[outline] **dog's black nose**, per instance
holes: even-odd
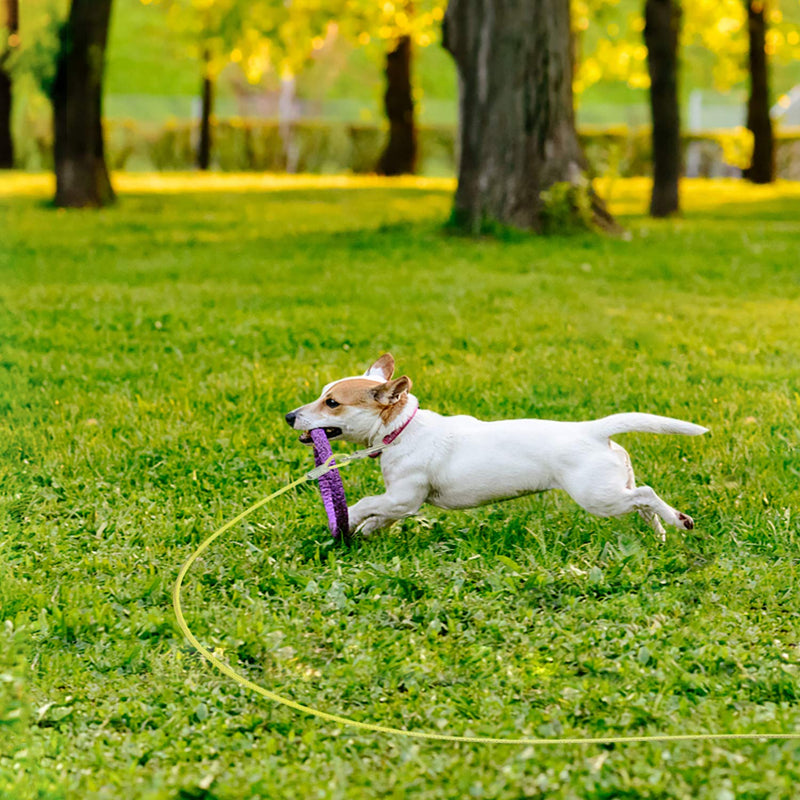
[[[286,414],[285,418],[288,425],[293,428],[297,414],[293,411]]]

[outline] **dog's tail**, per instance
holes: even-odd
[[[587,423],[599,437],[606,438],[620,433],[633,432],[639,432],[677,434],[694,436],[706,433],[708,429],[700,425],[668,417],[644,413],[633,412],[615,414]]]

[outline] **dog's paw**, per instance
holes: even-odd
[[[351,526],[351,533],[363,539],[367,539],[377,530],[381,527],[381,522],[379,518],[375,516],[368,516],[357,524],[356,526]]]
[[[694,527],[694,520],[689,516],[683,513],[677,512],[678,526],[683,528],[685,530],[692,530]]]

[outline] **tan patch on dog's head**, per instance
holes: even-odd
[[[364,408],[374,410],[386,423],[392,420],[403,408],[412,384],[410,378],[404,376],[382,383],[369,378],[353,378],[345,379],[330,385],[318,401],[319,408],[327,415],[334,415],[340,410],[346,407]]]
[[[380,384],[376,380],[367,378],[352,378],[339,381],[328,388],[320,399],[321,404],[331,410],[328,401],[332,400],[340,406],[370,407],[375,405],[374,391]]]
[[[380,413],[384,423],[388,423],[398,415],[405,407],[412,384],[411,379],[406,376],[402,376],[394,380],[391,380],[374,388],[372,392],[375,401],[381,409]]]

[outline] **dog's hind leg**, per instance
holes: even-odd
[[[666,542],[666,531],[658,515],[653,512],[642,509],[638,509],[638,512],[643,519],[653,528],[658,538],[662,543]]]
[[[635,509],[649,522],[652,515],[657,521],[659,517],[667,523],[684,530],[692,530],[695,524],[691,517],[670,506],[658,496],[650,486],[640,486],[632,491],[630,501]],[[655,530],[659,531],[655,524],[651,522]],[[659,521],[658,525],[663,529]]]
[[[651,524],[659,537],[663,528],[661,522],[689,531],[695,526],[691,517],[671,507],[657,495],[653,489],[647,486],[636,487],[633,482],[633,473],[627,453],[613,442],[612,455],[587,461],[581,470],[571,473],[561,486],[585,510],[602,517],[617,517],[636,511]]]
[[[630,457],[627,451],[617,443],[610,439],[609,444],[612,450],[617,453],[623,460],[626,471],[626,488],[633,491],[636,487],[635,482],[635,477]],[[662,543],[666,541],[666,532],[657,514],[652,511],[639,507],[638,512],[643,519],[653,528],[657,537]]]
[[[574,500],[586,510],[601,517],[618,517],[636,511],[651,524],[658,535],[662,535],[663,527],[660,520],[683,530],[691,530],[695,525],[691,517],[673,508],[660,498],[650,486],[640,486],[631,490],[626,487],[613,492],[604,491],[600,493],[580,487],[577,491],[566,489]]]

